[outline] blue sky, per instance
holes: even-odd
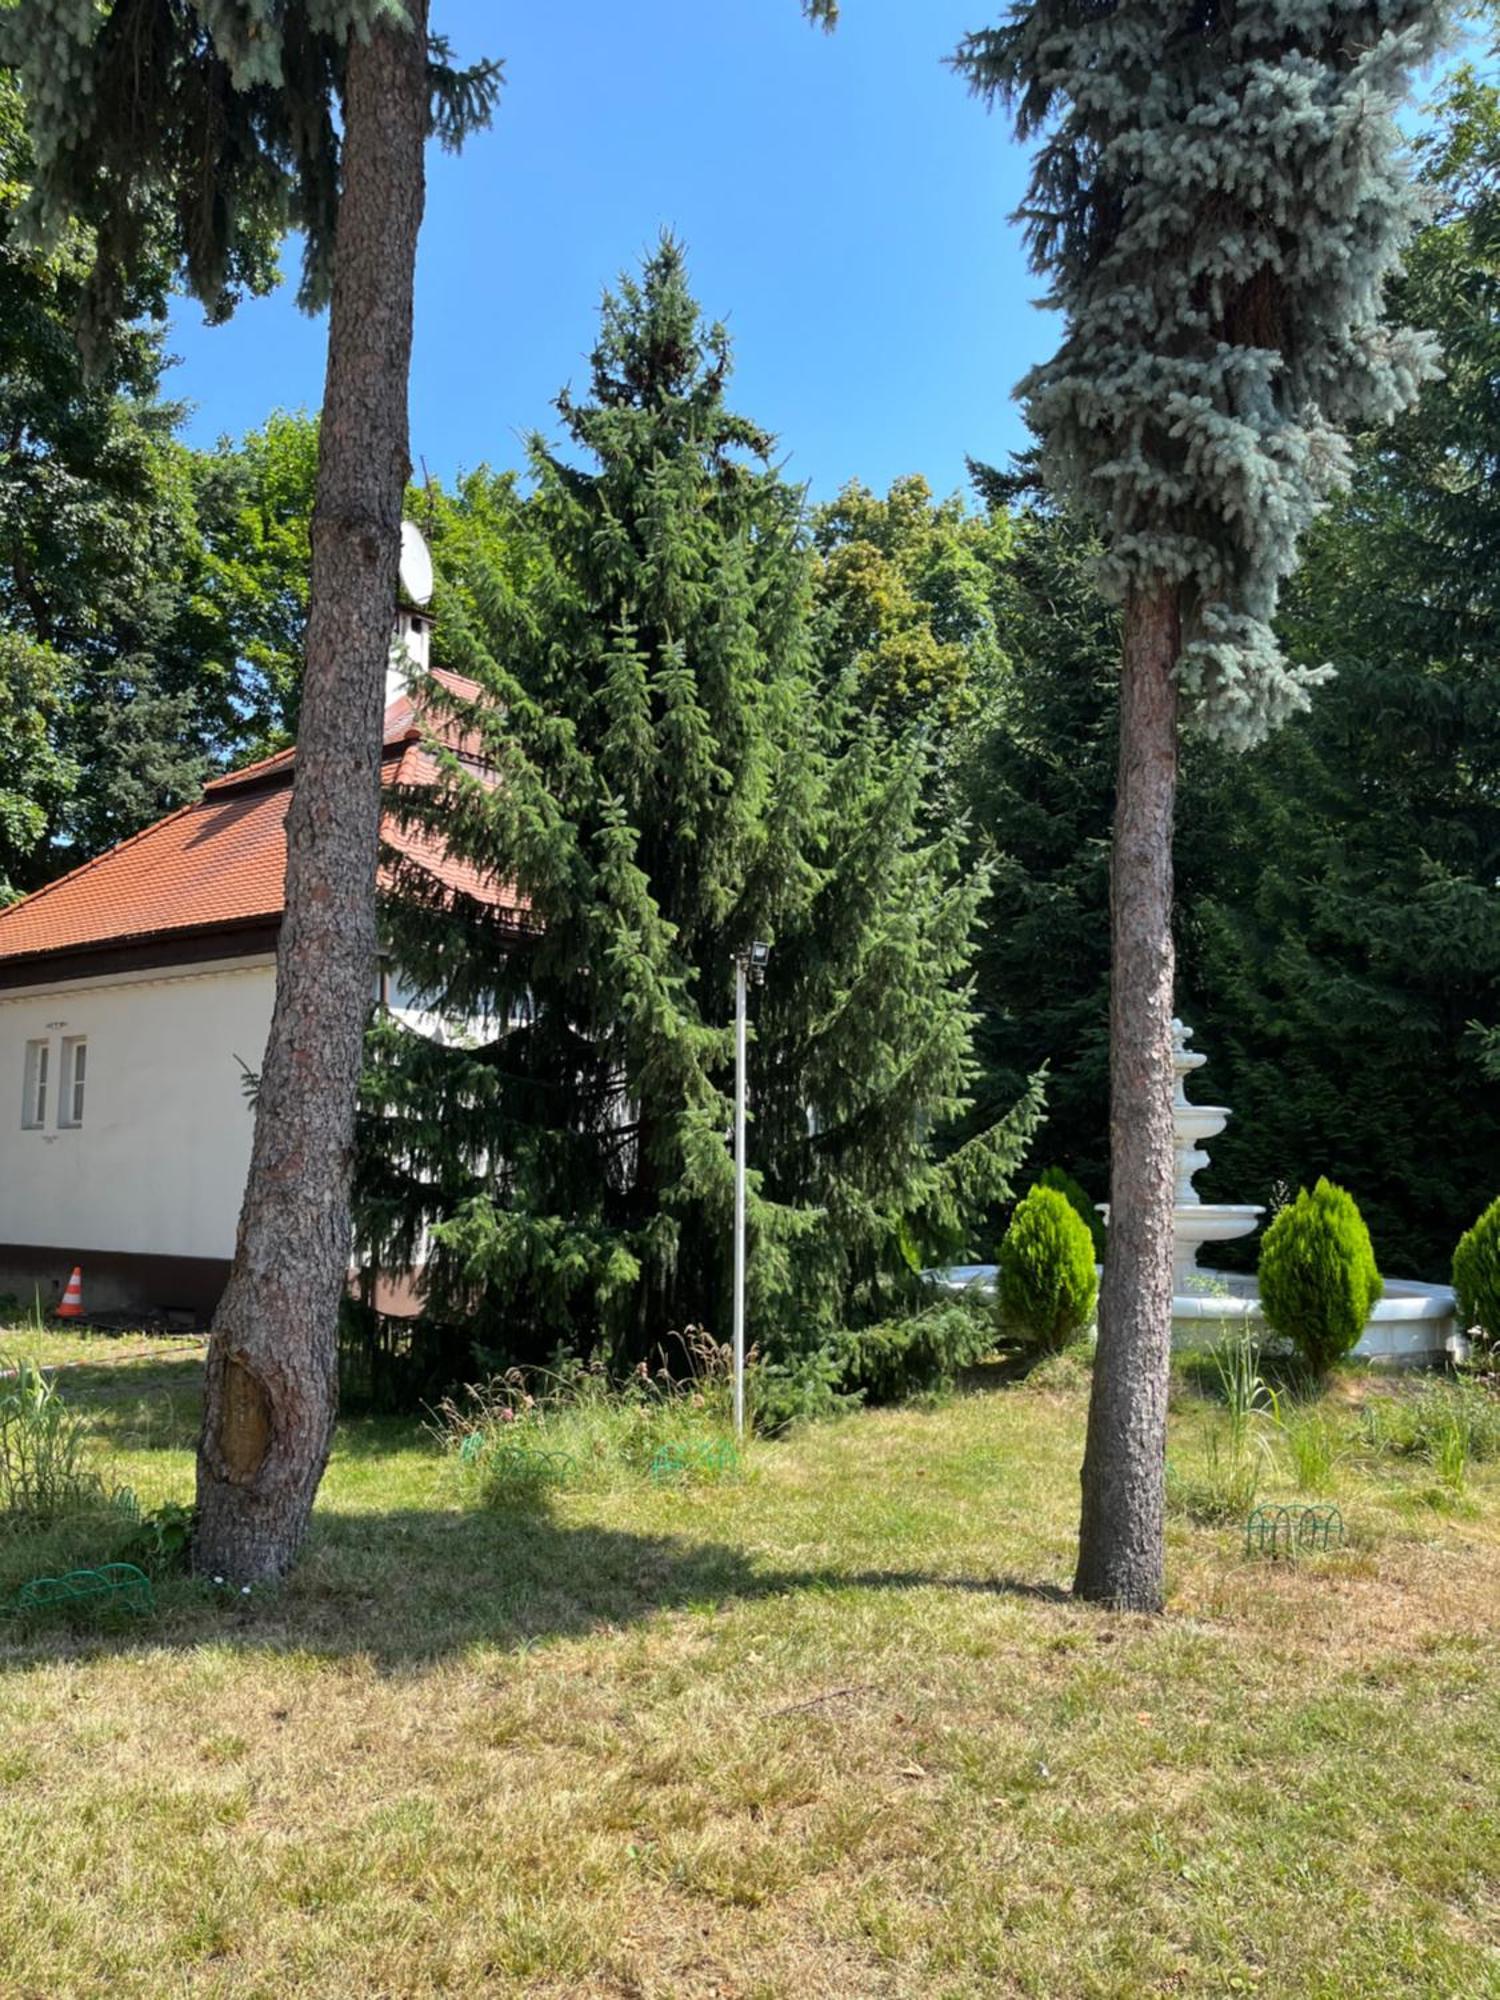
[[[433,150],[419,268],[411,406],[413,449],[443,479],[474,463],[516,464],[525,432],[552,424],[552,399],[564,382],[583,383],[601,288],[669,226],[687,242],[695,288],[707,311],[727,319],[736,342],[738,406],[780,435],[789,473],[826,498],[851,476],[882,489],[894,476],[921,470],[941,492],[963,484],[965,454],[999,460],[1025,440],[1011,391],[1021,373],[1055,344],[1058,322],[1032,304],[1038,289],[1009,215],[1022,193],[1026,162],[1001,116],[988,114],[941,61],[965,31],[1002,11],[977,0],[848,0],[834,36],[807,27],[794,0],[578,0],[503,8],[494,0],[433,0],[433,20],[463,55],[501,54],[508,71],[496,124],[454,160]],[[195,405],[188,436],[200,444],[253,427],[274,407],[316,407],[321,397],[325,323],[298,314],[286,293],[244,305],[229,326],[207,329],[189,306],[175,316],[171,391]]]

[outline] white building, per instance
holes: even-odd
[[[210,783],[197,801],[0,913],[0,1291],[54,1305],[74,1263],[83,1265],[86,1306],[93,1311],[212,1311],[229,1270],[250,1150],[253,1117],[243,1083],[261,1065],[272,1007],[285,863],[285,821],[296,754],[289,751]],[[386,716],[383,784],[430,782],[435,766],[409,701],[396,690]],[[520,915],[510,891],[386,824],[385,839],[418,860],[447,890]],[[472,698],[474,685],[438,673],[438,686]]]

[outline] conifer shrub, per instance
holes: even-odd
[[[842,1387],[869,1404],[894,1403],[912,1395],[948,1387],[960,1370],[980,1362],[995,1346],[995,1326],[989,1301],[966,1293],[912,1314],[847,1333],[838,1349],[843,1360]]]
[[[863,1398],[845,1388],[847,1358],[832,1339],[807,1350],[790,1349],[771,1357],[756,1355],[747,1366],[746,1389],[747,1402],[756,1434],[783,1436],[795,1426],[834,1419],[858,1408]]]
[[[1086,1329],[1095,1309],[1098,1287],[1091,1234],[1071,1202],[1055,1188],[1037,1185],[1018,1203],[1000,1249],[997,1294],[1000,1327],[1005,1336],[1035,1354],[1057,1354]]]
[[[1454,1253],[1452,1273],[1462,1327],[1473,1332],[1486,1351],[1500,1352],[1500,1198],[1492,1202],[1460,1240]]]
[[[1088,1228],[1093,1242],[1095,1261],[1102,1264],[1106,1246],[1106,1228],[1104,1219],[1079,1181],[1063,1167],[1055,1165],[1046,1168],[1038,1177],[1034,1185],[1053,1189],[1065,1196]]]
[[[1304,1188],[1276,1217],[1265,1234],[1259,1261],[1259,1293],[1266,1320],[1274,1332],[1289,1340],[1312,1373],[1321,1375],[1352,1351],[1381,1292],[1382,1283],[1367,1228],[1351,1194],[1321,1177],[1311,1192]]]

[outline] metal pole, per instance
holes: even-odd
[[[743,1438],[745,1417],[746,1150],[745,1146],[746,1110],[747,967],[744,957],[736,959],[736,1056],[734,1134],[735,1183],[734,1202],[733,1341],[733,1418],[736,1437]]]

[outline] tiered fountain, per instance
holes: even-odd
[[[1198,1252],[1205,1243],[1232,1241],[1252,1233],[1263,1210],[1260,1206],[1203,1203],[1193,1185],[1194,1176],[1210,1164],[1201,1143],[1222,1133],[1231,1114],[1225,1107],[1190,1104],[1185,1089],[1187,1076],[1205,1064],[1207,1057],[1187,1048],[1193,1032],[1179,1020],[1173,1020],[1175,1086],[1173,1116],[1176,1163],[1174,1221],[1174,1292],[1190,1294],[1203,1289],[1205,1275],[1199,1271]],[[1208,1283],[1221,1288],[1225,1280],[1216,1274]]]
[[[1252,1233],[1263,1210],[1258,1206],[1203,1203],[1197,1195],[1192,1179],[1210,1163],[1201,1143],[1222,1133],[1230,1115],[1226,1108],[1193,1105],[1186,1096],[1185,1078],[1205,1063],[1207,1057],[1188,1048],[1193,1031],[1174,1020],[1176,1192],[1174,1211],[1174,1268],[1173,1341],[1180,1346],[1210,1345],[1230,1325],[1248,1322],[1260,1331],[1264,1325],[1254,1276],[1202,1270],[1197,1255],[1204,1244],[1228,1242]],[[1453,1292],[1448,1286],[1388,1279],[1354,1352],[1361,1357],[1393,1364],[1418,1365],[1440,1360],[1460,1349]]]
[[[1182,1347],[1212,1347],[1231,1327],[1247,1323],[1259,1333],[1266,1331],[1254,1275],[1216,1272],[1201,1268],[1197,1256],[1204,1245],[1232,1241],[1251,1234],[1264,1210],[1259,1205],[1204,1203],[1195,1191],[1194,1179],[1210,1162],[1202,1144],[1223,1131],[1231,1114],[1225,1107],[1194,1105],[1186,1096],[1185,1079],[1204,1064],[1207,1057],[1188,1048],[1192,1032],[1179,1021],[1173,1023],[1176,1084],[1173,1109],[1175,1153],[1173,1342]],[[1404,1280],[1388,1280],[1354,1351],[1358,1356],[1395,1365],[1428,1365],[1465,1349],[1456,1321],[1454,1294],[1449,1286]],[[996,1265],[968,1265],[927,1274],[945,1290],[994,1287]]]

